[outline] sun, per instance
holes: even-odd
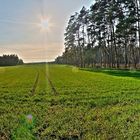
[[[50,18],[46,18],[42,17],[40,18],[40,22],[39,26],[41,31],[46,32],[50,32],[52,25]]]
[[[48,29],[49,25],[48,21],[49,20],[45,19],[41,21],[41,27],[45,29],[46,31]]]

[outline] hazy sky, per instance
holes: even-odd
[[[64,48],[63,41],[63,35],[70,15],[78,11],[84,6],[89,7],[93,1],[94,0],[0,0],[0,55],[10,53],[15,53],[19,55],[25,62],[40,61],[49,61],[54,60],[57,56],[61,54]],[[42,25],[41,23],[42,20]]]

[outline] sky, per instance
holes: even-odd
[[[84,6],[89,8],[93,1],[94,0],[0,0],[0,55],[7,54],[16,54],[26,62],[32,62],[53,61],[57,56],[61,55],[64,50],[64,34],[66,26],[70,16],[76,12],[77,12]]]

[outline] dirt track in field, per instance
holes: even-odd
[[[47,79],[49,83],[53,93],[55,94],[53,95],[59,95],[59,94],[56,89],[53,83],[50,78],[47,74],[48,73],[45,74]]]
[[[31,90],[31,96],[35,95],[36,89],[38,84],[39,78],[39,73],[38,71],[35,79],[35,81]]]

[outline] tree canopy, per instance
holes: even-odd
[[[21,59],[19,59],[19,57],[17,55],[13,54],[9,55],[6,55],[0,56],[0,66],[12,66],[19,65],[23,64],[23,60]]]
[[[70,64],[82,67],[89,66],[111,67],[119,68],[122,66],[126,68],[131,67],[137,68],[140,62],[140,0],[96,0],[88,10],[84,6],[79,13],[77,12],[70,17],[64,36],[65,36],[65,50],[62,56],[57,57],[55,62],[59,63]]]

